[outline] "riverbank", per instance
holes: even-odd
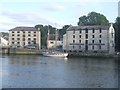
[[[9,54],[22,55],[43,55],[44,50],[30,49],[21,49],[11,48],[7,48],[9,49],[2,50],[2,52],[0,53],[5,54]],[[120,57],[120,53],[119,55],[115,54],[102,53],[98,53],[86,52],[68,52],[69,56],[68,54],[68,57],[92,57],[95,58],[93,57],[105,58],[103,57],[109,58]]]

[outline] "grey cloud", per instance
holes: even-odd
[[[18,12],[20,13],[10,12],[2,12],[1,15],[5,17],[9,18],[13,21],[11,23],[7,22],[9,23],[3,21],[1,24],[4,25],[11,25],[12,26],[17,25],[21,25],[19,24],[24,25],[35,25],[40,23],[44,25],[45,24],[49,24],[53,25],[57,22],[55,21],[53,21],[48,18],[40,16],[41,15],[30,13],[25,12],[27,13],[22,13]]]

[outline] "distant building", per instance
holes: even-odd
[[[9,45],[10,47],[21,48],[35,48],[40,49],[41,47],[41,35],[40,31],[33,27],[16,27],[10,30],[9,31]]]
[[[49,30],[48,29],[47,40],[47,49],[54,48],[56,48],[61,47],[61,49],[63,45],[63,41],[61,40],[60,39],[58,34],[56,30],[56,33],[54,34],[49,34]]]
[[[120,17],[120,0],[118,3],[118,17]]]
[[[4,47],[8,47],[8,40],[6,40],[6,39],[2,37],[2,33],[0,33],[0,48]]]
[[[54,48],[62,46],[61,47],[63,46],[63,41],[57,40],[57,47],[56,44],[55,46],[56,42],[55,40],[48,40],[48,44],[47,47],[50,48]]]
[[[110,27],[108,26],[71,26],[67,29],[66,33],[63,37],[63,48],[65,51],[72,52],[91,52],[89,53],[99,52],[103,53],[103,52],[107,53],[112,54],[115,52],[115,45],[114,36],[115,34],[114,29],[112,25],[112,23]]]

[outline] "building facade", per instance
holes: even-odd
[[[15,28],[14,28],[10,30],[9,31],[9,46],[15,48],[34,48],[41,49],[41,35],[40,30],[35,29],[37,28],[31,27],[17,27]]]
[[[57,29],[55,33],[56,34],[52,34],[48,33],[51,31],[49,30],[48,29],[47,38],[47,49],[51,49],[61,47],[63,46],[63,42],[64,41],[60,40]]]
[[[48,40],[47,43],[47,47],[48,49],[53,48],[60,47],[61,46],[62,48],[63,44],[63,41],[57,40],[58,41],[52,40]],[[57,42],[57,46],[56,44]]]
[[[106,54],[106,52],[111,54],[115,52],[114,33],[115,35],[114,29],[111,23],[111,26],[71,26],[67,29],[66,33],[63,37],[63,48],[65,51],[72,52],[103,52],[101,53],[105,52]]]
[[[7,40],[2,37],[2,33],[0,33],[0,48],[4,47],[8,47],[8,40]]]

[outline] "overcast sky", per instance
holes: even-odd
[[[6,32],[11,29],[17,26],[31,26],[33,27],[38,24],[49,25],[50,25],[54,26],[58,28],[62,28],[63,25],[69,25],[71,24],[76,26],[80,16],[86,15],[90,12],[94,11],[102,14],[105,15],[110,22],[115,22],[115,20],[118,15],[118,1],[120,0],[17,0],[0,0],[0,32]]]

